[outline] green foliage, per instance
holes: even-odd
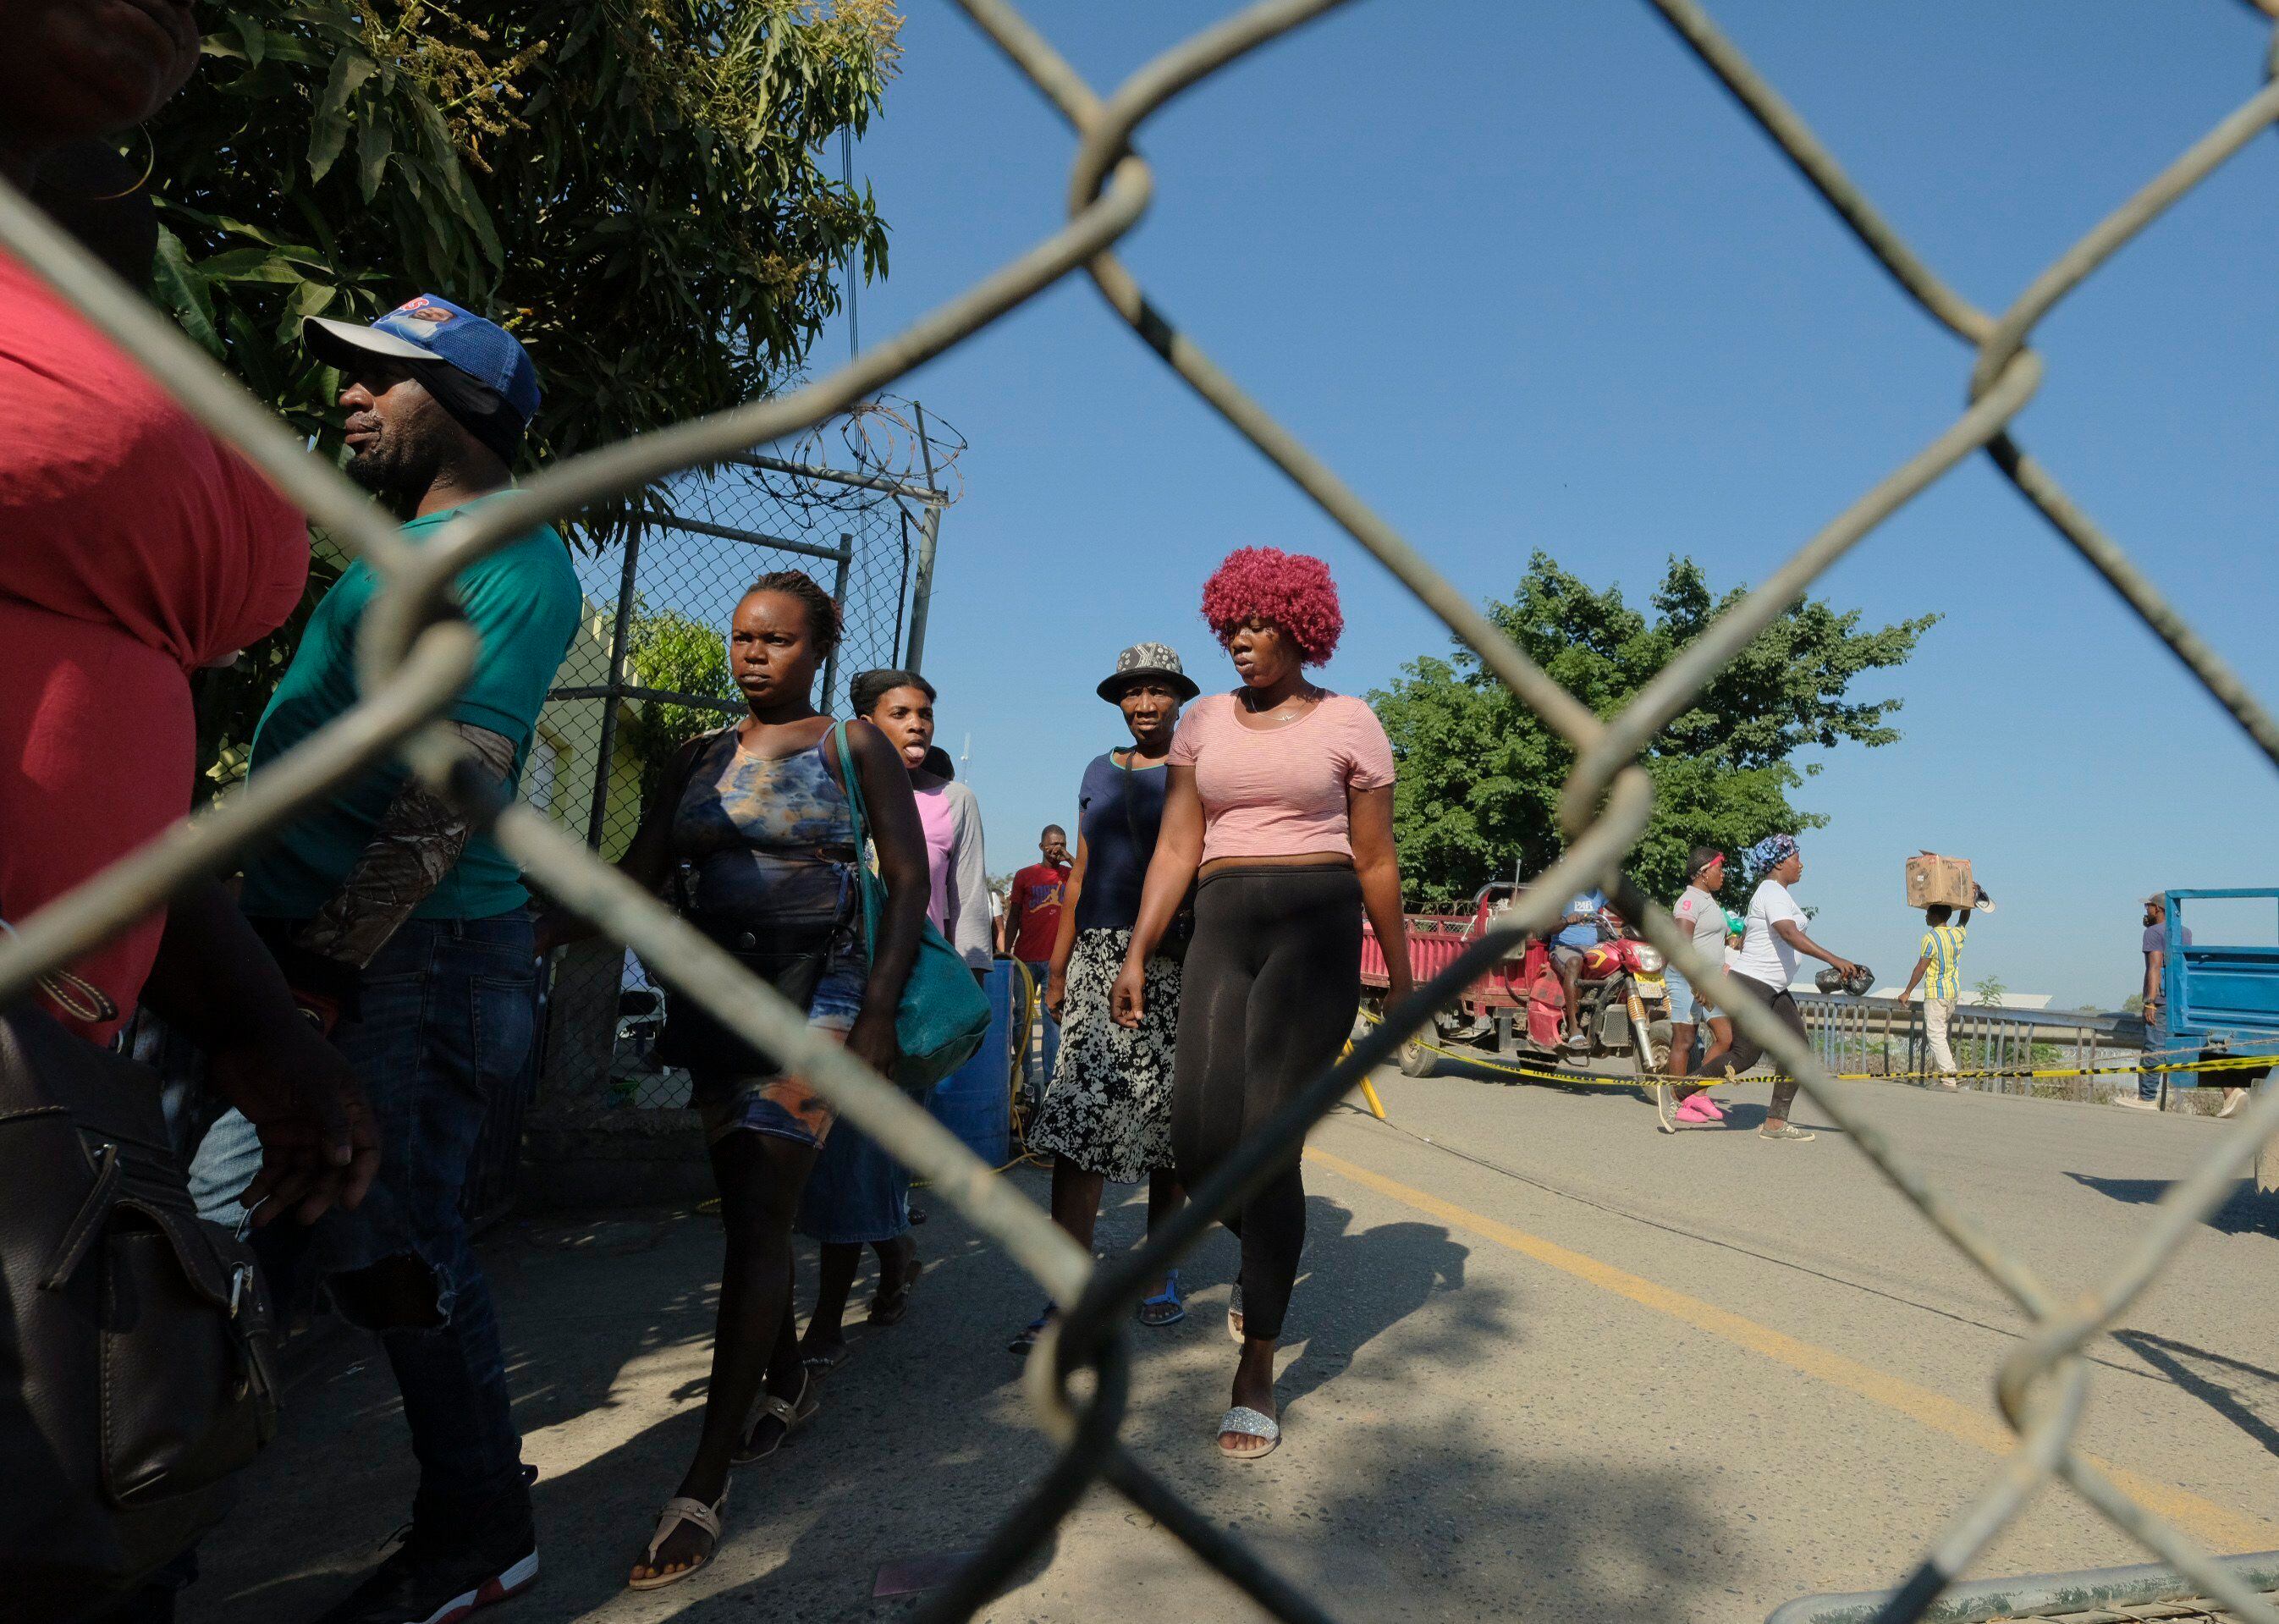
[[[740,695],[733,682],[719,630],[677,610],[652,611],[638,601],[627,630],[627,658],[633,683],[639,686],[740,705]],[[676,750],[691,737],[719,727],[733,717],[718,709],[644,700],[623,724],[625,736],[641,765],[641,803],[646,806],[663,785],[664,776]]]
[[[1792,607],[1723,666],[1691,705],[1651,742],[1642,759],[1656,789],[1654,815],[1628,869],[1653,895],[1676,896],[1690,846],[1703,842],[1733,854],[1771,833],[1819,827],[1825,818],[1794,808],[1787,797],[1819,764],[1792,765],[1798,751],[1852,742],[1879,747],[1900,737],[1889,720],[1900,701],[1853,701],[1846,692],[1863,673],[1902,665],[1936,615],[1861,632],[1859,615],[1809,598]],[[1459,645],[1451,656],[1414,660],[1388,690],[1370,694],[1399,759],[1394,820],[1409,905],[1440,908],[1465,901],[1487,880],[1539,872],[1564,849],[1554,808],[1574,752]],[[1548,673],[1600,716],[1611,716],[1744,593],[1713,594],[1699,564],[1673,556],[1647,615],[1626,605],[1618,588],[1595,589],[1539,551],[1511,600],[1490,605],[1489,617]]]
[[[844,188],[818,166],[817,149],[840,128],[863,129],[894,68],[899,17],[885,0],[547,0],[483,7],[480,24],[426,0],[242,0],[218,13],[201,73],[151,125],[164,222],[158,292],[190,333],[320,445],[337,446],[336,379],[301,353],[298,324],[310,314],[366,320],[419,290],[437,293],[504,322],[533,349],[549,395],[533,448],[556,456],[759,395],[794,366],[839,302],[836,266],[857,250],[866,275],[884,272],[887,237],[868,191]]]
[[[2008,990],[2007,984],[1996,976],[1989,975],[1972,985],[1973,1002],[1983,1007],[1999,1007]]]
[[[895,68],[900,19],[890,0],[517,0],[463,14],[425,0],[240,0],[215,11],[199,74],[150,126],[163,232],[154,290],[190,335],[321,449],[340,451],[339,379],[303,353],[298,329],[308,315],[367,321],[418,292],[436,293],[503,322],[533,350],[546,395],[529,453],[554,458],[764,395],[796,367],[840,297],[835,272],[857,254],[865,277],[885,272],[887,235],[869,191],[832,180],[817,160],[829,135],[866,127]],[[314,601],[202,694],[202,764],[226,778]],[[633,496],[577,515],[573,534],[609,536],[641,501]]]

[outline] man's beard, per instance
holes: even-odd
[[[435,448],[421,443],[421,438],[405,427],[384,432],[378,444],[352,454],[343,471],[352,481],[391,505],[403,506],[415,502],[430,488],[441,463]]]

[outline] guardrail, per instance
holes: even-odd
[[[1950,1020],[1949,1040],[1962,1070],[2020,1073],[2057,1068],[2087,1070],[2128,1063],[2145,1050],[2145,1023],[2133,1015],[2019,1010],[1962,1004]],[[1830,1072],[1919,1076],[1931,1069],[1922,1004],[1913,1000],[1796,992],[1794,998],[1821,1061]],[[1984,1091],[2087,1099],[2114,1086],[2109,1079],[2101,1092],[2093,1078],[2035,1078],[2015,1076],[1974,1078],[1973,1086]]]

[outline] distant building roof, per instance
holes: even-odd
[[[1963,1007],[1990,1007],[2024,1011],[2039,1011],[2048,1009],[2052,1005],[2054,995],[2013,992],[2005,992],[1990,1004],[1967,990],[1961,1002]],[[1901,988],[1895,984],[1876,989],[1868,996],[1878,999],[1899,1000]],[[1910,1001],[1921,1002],[1924,994],[1919,985]]]

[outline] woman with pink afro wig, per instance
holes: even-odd
[[[1136,1028],[1147,1014],[1147,962],[1191,903],[1173,1070],[1170,1138],[1180,1180],[1192,1190],[1232,1156],[1243,1139],[1336,1062],[1357,1015],[1363,917],[1388,947],[1389,1007],[1411,992],[1393,823],[1393,759],[1385,733],[1366,701],[1313,684],[1304,668],[1328,662],[1344,629],[1334,584],[1321,559],[1249,547],[1230,555],[1204,586],[1203,614],[1232,660],[1240,686],[1193,701],[1170,742],[1163,815],[1124,961],[1109,996],[1115,1020]],[[1254,1460],[1279,1444],[1273,1363],[1300,1264],[1305,1233],[1305,1193],[1295,1154],[1225,1222],[1241,1240],[1241,1275],[1228,1313],[1228,1329],[1241,1349],[1217,1446],[1230,1459]]]
[[[1332,656],[1344,628],[1336,586],[1326,563],[1316,557],[1267,547],[1247,547],[1233,550],[1205,583],[1202,598],[1202,614],[1223,646],[1228,646],[1235,629],[1254,624],[1278,626],[1297,647],[1303,665],[1322,666]]]

